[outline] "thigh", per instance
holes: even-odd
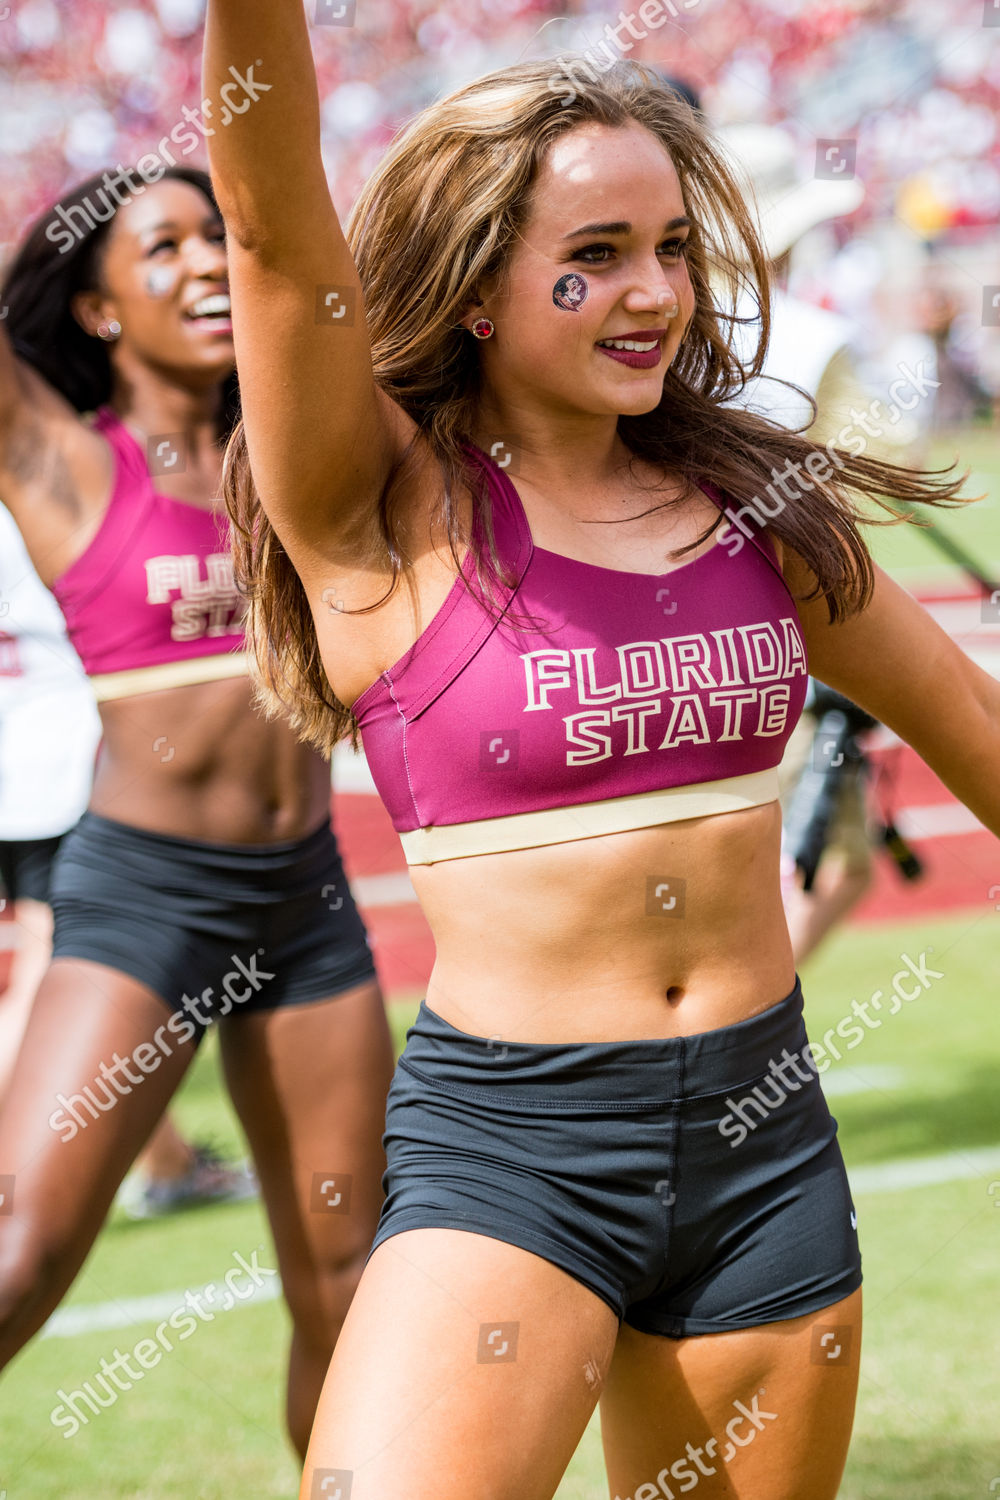
[[[381,1177],[386,1164],[382,1144],[387,1094],[393,1071],[393,1049],[382,997],[376,984],[365,984],[328,999],[228,1018],[219,1024],[221,1053],[227,1084],[250,1145],[272,1227],[288,1301],[312,1295],[318,1269],[368,1253],[382,1203]]]
[[[495,1500],[551,1500],[591,1415],[614,1348],[617,1318],[604,1301],[560,1268],[530,1252],[479,1233],[427,1228],[404,1231],[381,1243],[370,1258],[349,1311],[323,1391],[303,1476],[302,1500],[341,1489],[354,1500],[380,1500],[403,1493],[411,1500],[464,1500],[484,1494]]]
[[[611,1493],[641,1500],[669,1500],[698,1486],[698,1494],[708,1500],[739,1494],[747,1500],[835,1500],[846,1460],[856,1400],[861,1334],[861,1289],[833,1305],[801,1317],[744,1330],[674,1339],[642,1333],[623,1323],[600,1402],[603,1445]]]
[[[168,1008],[150,989],[108,967],[79,960],[54,960],[44,975],[34,1002],[0,1118],[0,1164],[13,1194],[12,1211],[0,1217],[0,1282],[38,1265],[46,1270],[43,1299],[52,1306],[74,1276],[102,1224],[120,1182],[174,1092],[195,1050],[167,1029]],[[35,1327],[49,1309],[47,1305],[35,1319]]]
[[[194,1055],[192,1041],[169,1028],[169,1009],[152,990],[111,968],[84,960],[56,959],[49,965],[37,992],[0,1123],[2,1158],[9,1170],[17,1173],[19,1195],[61,1181],[59,1197],[51,1208],[87,1201],[99,1191],[96,1175],[125,1171],[156,1123]]]

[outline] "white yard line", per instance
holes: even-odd
[[[857,1167],[848,1171],[852,1190],[857,1195],[902,1191],[961,1180],[983,1179],[985,1191],[989,1174],[997,1174],[999,1181],[992,1200],[1000,1205],[1000,1146]],[[73,1306],[55,1312],[42,1329],[40,1338],[69,1338],[94,1332],[129,1327],[144,1322],[165,1319],[185,1303],[185,1288],[146,1296]],[[278,1279],[274,1277],[234,1306],[275,1299],[282,1294]]]
[[[823,1074],[821,1082],[824,1095],[829,1098],[841,1097],[873,1090],[886,1091],[901,1087],[905,1078],[905,1070],[895,1065],[860,1065],[842,1064]]]
[[[900,809],[896,816],[896,825],[904,838],[917,840],[930,839],[988,831],[969,809],[957,801],[907,807]]]
[[[164,1320],[184,1306],[188,1288],[131,1298],[126,1298],[92,1304],[81,1304],[57,1310],[44,1325],[39,1338],[68,1338],[99,1331],[129,1327],[144,1322],[155,1322]],[[273,1300],[281,1295],[280,1278],[274,1277],[259,1286],[247,1291],[242,1301],[234,1302],[233,1308],[257,1302]],[[220,1283],[210,1283],[219,1295],[209,1299],[214,1307],[221,1308],[225,1287]],[[207,1287],[202,1287],[196,1294],[207,1292]]]
[[[985,1179],[991,1175],[1000,1176],[1000,1147],[988,1147],[919,1158],[904,1159],[848,1169],[851,1186],[856,1193],[877,1193],[899,1191],[961,1180]],[[994,1202],[1000,1202],[1000,1181],[993,1195]]]

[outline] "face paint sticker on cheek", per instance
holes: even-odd
[[[150,296],[157,298],[166,298],[173,291],[177,281],[177,274],[174,269],[164,266],[158,266],[150,269],[145,278],[145,284],[147,292]]]
[[[570,273],[563,276],[555,283],[552,293],[552,299],[555,306],[568,311],[578,311],[587,298],[589,290],[587,279],[581,273]]]

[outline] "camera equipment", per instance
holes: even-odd
[[[817,719],[809,760],[792,795],[785,820],[784,842],[803,875],[803,890],[810,891],[825,848],[845,778],[871,774],[870,761],[855,736],[876,727],[879,722],[847,698],[813,678],[807,706]],[[906,879],[917,879],[923,871],[919,861],[891,821],[883,824],[879,838]]]
[[[836,809],[841,786],[847,774],[861,774],[866,760],[855,738],[856,734],[875,725],[877,721],[840,694],[813,679],[811,700],[808,705],[817,721],[809,758],[793,793],[785,820],[785,842],[804,878],[803,890],[811,890]]]
[[[904,878],[912,880],[920,876],[923,868],[917,857],[902,838],[894,824],[890,821],[882,826],[882,841],[899,868]]]
[[[877,726],[878,721],[845,697],[812,677],[805,707],[818,718],[809,760],[793,793],[784,822],[783,843],[803,873],[803,890],[811,891],[836,809],[842,784],[848,775],[871,775],[871,763],[855,736]],[[956,541],[927,524],[919,528],[931,543],[960,565],[990,599],[1000,598],[1000,587]],[[922,874],[923,866],[890,819],[882,821],[877,840],[892,858],[903,878],[914,881]]]

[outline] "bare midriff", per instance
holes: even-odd
[[[751,808],[544,847],[454,859],[410,868],[410,875],[436,942],[436,960],[425,995],[428,1007],[457,1029],[478,1036],[533,1043],[594,1042],[667,1037],[717,1029],[757,1014],[783,999],[794,988],[795,968],[779,886],[780,806],[772,802]]]
[[[263,844],[294,840],[312,833],[330,814],[330,768],[317,753],[294,738],[283,718],[268,722],[252,705],[250,680],[245,675],[226,681],[201,683],[138,695],[101,704],[103,732],[89,808],[99,815],[154,832],[210,843]]]

